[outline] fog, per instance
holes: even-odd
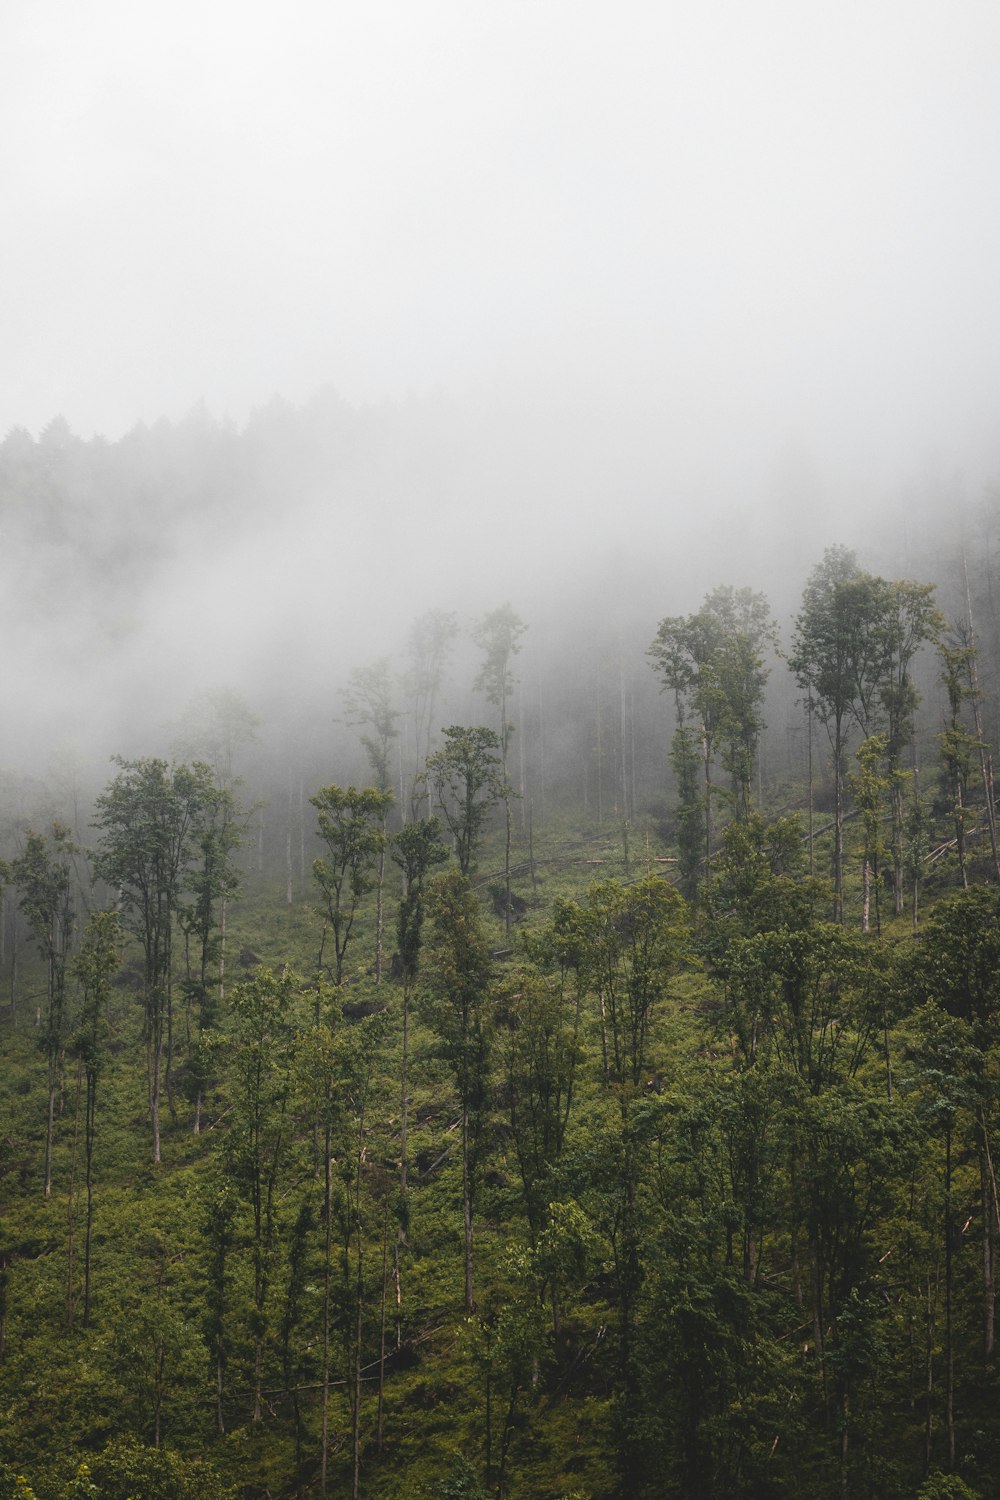
[[[153,750],[198,691],[230,684],[273,715],[312,704],[319,741],[336,715],[336,694],[352,667],[399,648],[415,615],[434,606],[471,618],[508,598],[530,622],[539,661],[561,648],[579,619],[601,619],[611,640],[648,641],[661,615],[689,610],[719,581],[762,588],[785,617],[824,546],[845,540],[897,575],[928,551],[928,515],[978,499],[1000,472],[996,393],[1000,386],[1000,205],[995,188],[1000,13],[986,1],[803,5],[800,0],[606,5],[583,0],[427,0],[365,5],[7,0],[1,22],[0,436],[21,428],[62,455],[74,523],[24,522],[39,493],[9,479],[2,528],[8,712],[0,752],[6,763],[89,747]]]

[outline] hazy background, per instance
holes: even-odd
[[[210,678],[248,688],[275,677],[326,688],[351,667],[389,648],[423,607],[478,611],[510,598],[534,624],[580,609],[615,614],[618,586],[641,640],[720,581],[763,588],[784,611],[828,542],[864,542],[882,567],[887,537],[918,552],[922,510],[949,496],[974,500],[1000,468],[1000,297],[1000,11],[991,0],[741,0],[607,5],[586,0],[368,0],[353,4],[6,0],[0,15],[0,435],[20,425],[37,437],[57,413],[78,436],[120,442],[139,422],[265,424],[260,466],[203,525],[197,493],[176,514],[150,504],[148,565],[124,572],[98,623],[73,597],[73,546],[58,578],[44,566],[18,624],[30,667],[13,696],[25,715],[53,708],[69,662],[76,705],[113,656],[107,683],[117,720],[157,708]],[[278,394],[296,414],[318,399],[332,432],[330,465],[300,461],[294,421],[282,449]],[[149,494],[141,487],[116,499],[140,530]],[[120,511],[92,499],[96,526],[114,535]],[[91,692],[93,717],[113,711]]]

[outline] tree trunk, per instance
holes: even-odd
[[[383,1210],[383,1232],[381,1278],[379,1345],[379,1368],[377,1402],[376,1447],[378,1453],[382,1453],[383,1441],[385,1362],[386,1358],[386,1320],[387,1298],[388,1241],[389,1206],[387,1196]]]
[[[903,793],[900,778],[901,773],[897,769],[891,791],[892,821],[892,840],[894,911],[897,918],[903,914],[904,904],[903,837],[904,816]],[[915,795],[919,790],[915,785]]]
[[[473,1294],[473,1231],[472,1196],[469,1151],[469,1116],[468,1105],[463,1100],[461,1130],[464,1237],[465,1311],[467,1316],[471,1316],[475,1310]]]
[[[977,1111],[977,1140],[980,1174],[982,1211],[983,1313],[983,1359],[988,1362],[993,1353],[995,1341],[995,1272],[998,1222],[997,1189],[991,1154],[985,1107],[981,1103]]]
[[[843,737],[840,719],[835,724],[834,750],[835,794],[834,895],[834,921],[842,925],[844,919],[843,904],[843,830],[844,818],[843,795]]]
[[[84,1256],[84,1302],[83,1323],[86,1328],[90,1324],[93,1211],[93,1155],[95,1128],[96,1094],[96,1078],[88,1070],[85,1109],[85,1169],[86,1191],[86,1222]]]
[[[67,1202],[67,1270],[66,1293],[66,1319],[67,1329],[71,1330],[73,1326],[75,1305],[74,1275],[75,1271],[76,1191],[76,1178],[78,1139],[79,1107],[83,1078],[83,1064],[81,1059],[78,1068],[71,1153],[70,1179]]]
[[[383,964],[384,928],[384,887],[385,865],[385,841],[387,813],[383,813],[382,822],[383,843],[380,850],[376,894],[376,936],[375,981],[376,985],[381,985]]]
[[[357,1221],[357,1262],[355,1296],[355,1319],[352,1382],[352,1500],[359,1500],[360,1492],[361,1455],[362,1356],[364,1292],[363,1279],[363,1245],[360,1215],[360,1157],[363,1146],[359,1147],[359,1162],[356,1209]]]
[[[332,1236],[331,1208],[332,1204],[331,1161],[331,1133],[328,1117],[324,1134],[324,1256],[322,1334],[322,1402],[320,1493],[324,1500],[327,1494],[329,1446],[330,1342],[331,1320],[331,1270]]]
[[[396,1309],[396,1346],[401,1348],[402,1340],[401,1308],[402,1304],[401,1273],[402,1256],[407,1244],[406,1211],[408,1184],[408,1071],[410,982],[408,977],[404,977],[402,1004],[402,1046],[400,1100],[400,1172],[399,1176],[401,1217],[394,1249],[394,1278]]]
[[[148,1055],[148,1078],[150,1115],[152,1131],[152,1159],[154,1164],[159,1164],[161,1159],[160,1148],[160,1125],[159,1110],[160,1088],[160,1066],[159,1049],[152,1047]]]
[[[949,1473],[954,1470],[955,1460],[953,1304],[953,1244],[951,1191],[952,1169],[952,1131],[949,1123],[946,1134],[944,1237],[945,1249],[945,1348],[946,1370],[946,1423]]]
[[[55,1102],[57,1087],[57,1082],[50,1062],[49,1072],[44,1171],[44,1197],[47,1201],[51,1197],[52,1181],[52,1157],[54,1122]]]

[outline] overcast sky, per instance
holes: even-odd
[[[0,433],[19,423],[35,432],[58,412],[80,433],[116,437],[140,420],[181,416],[199,398],[240,423],[275,391],[297,402],[329,382],[351,402],[440,389],[521,420],[550,411],[585,429],[597,412],[608,441],[645,445],[653,468],[673,460],[688,483],[764,471],[791,447],[847,476],[877,470],[880,484],[931,455],[978,475],[996,463],[1000,357],[1000,9],[993,0],[623,0],[321,0],[115,0],[5,0],[0,10]]]

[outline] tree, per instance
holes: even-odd
[[[765,931],[808,929],[819,914],[820,901],[828,894],[826,884],[804,873],[805,860],[802,829],[798,815],[789,815],[767,823],[756,811],[744,822],[734,822],[725,831],[706,886],[696,933],[697,946],[713,972],[726,981],[730,973],[733,956],[739,952],[740,941]]]
[[[676,777],[677,793],[676,834],[681,888],[686,898],[693,901],[697,896],[704,859],[705,839],[705,799],[700,788],[701,756],[699,752],[697,731],[684,724],[678,724],[674,731],[669,758]]]
[[[970,1104],[975,1119],[975,1146],[980,1179],[983,1280],[983,1348],[986,1359],[992,1355],[995,1341],[996,1264],[1000,1258],[1000,1208],[993,1149],[993,1120],[996,1092],[990,1064],[1000,1037],[1000,895],[995,888],[973,887],[937,903],[924,926],[912,981],[918,995],[932,999],[941,1010],[968,1027],[968,1068],[971,1075]]]
[[[361,740],[373,774],[375,788],[388,793],[393,781],[390,759],[392,742],[398,738],[399,711],[394,707],[392,676],[388,659],[382,658],[367,666],[356,669],[351,673],[348,686],[343,695],[346,722],[362,729]]]
[[[387,658],[383,657],[370,666],[360,667],[351,674],[351,684],[343,695],[348,721],[361,727],[361,740],[379,792],[389,792],[391,784],[390,750],[394,739],[399,738],[399,709],[393,707],[393,683]],[[378,879],[375,883],[375,984],[382,984],[382,894],[385,884],[385,822],[388,816],[388,801],[382,813],[382,844],[378,857]]]
[[[426,957],[426,986],[421,997],[425,1019],[437,1035],[444,1057],[454,1076],[460,1104],[466,1314],[474,1312],[473,1279],[473,1212],[479,1150],[485,1110],[490,1038],[488,999],[491,970],[489,950],[477,900],[463,872],[453,870],[434,879],[429,888],[427,901],[430,935]]]
[[[251,979],[233,987],[232,1000],[234,1023],[232,1123],[225,1144],[229,1180],[250,1212],[252,1277],[253,1391],[253,1422],[261,1422],[264,1351],[271,1315],[271,1291],[278,1240],[278,1214],[283,1166],[288,1152],[290,1132],[289,1103],[295,1072],[295,976],[285,970],[280,976],[263,969]]]
[[[511,790],[508,767],[508,753],[510,737],[514,727],[508,720],[509,702],[515,684],[511,666],[512,658],[520,651],[520,638],[528,627],[507,603],[484,616],[473,629],[473,637],[485,655],[475,686],[499,710],[501,762],[505,811],[505,852],[504,875],[505,905],[504,911],[506,931],[509,937],[511,927],[510,859],[512,835],[511,812]]]
[[[618,1370],[617,1413],[622,1494],[636,1493],[636,1452],[630,1434],[638,1406],[640,1378],[636,1341],[637,1308],[643,1273],[640,1239],[639,1193],[649,1122],[644,1093],[650,1067],[653,1018],[683,954],[687,933],[685,903],[677,890],[655,876],[624,886],[608,881],[592,886],[586,907],[560,902],[555,917],[564,936],[575,933],[584,985],[598,997],[605,1057],[605,1081],[611,1115],[603,1141],[618,1334]]]
[[[259,720],[242,697],[231,689],[222,688],[201,694],[189,705],[178,727],[174,753],[185,760],[210,766],[220,789],[233,791],[240,783],[234,766],[239,752],[256,740]]]
[[[195,1011],[197,1038],[189,1076],[194,1092],[194,1132],[199,1134],[203,1097],[210,1080],[210,1060],[214,1051],[210,1033],[217,1013],[212,995],[221,995],[224,958],[224,915],[227,903],[239,890],[239,877],[232,858],[241,841],[239,810],[232,790],[218,786],[206,791],[197,821],[190,862],[182,893],[189,899],[178,902],[178,920],[184,937],[186,1017],[188,1030],[192,1005]],[[209,969],[215,966],[217,983],[209,984]]]
[[[454,613],[433,609],[420,616],[411,629],[409,640],[410,665],[405,680],[410,695],[414,732],[415,769],[410,792],[410,815],[419,816],[429,786],[422,771],[432,752],[436,705],[452,645],[458,633],[458,622]],[[435,810],[429,805],[426,810],[428,815]]]
[[[361,738],[373,773],[375,786],[380,792],[389,793],[392,781],[390,758],[392,741],[398,737],[397,723],[400,716],[392,702],[392,681],[388,660],[384,658],[371,665],[353,672],[344,699],[348,722],[360,726],[363,731]],[[383,934],[384,928],[383,905],[386,841],[387,802],[382,817],[383,842],[379,854],[376,888],[376,941],[375,974],[376,984],[381,982],[383,962]]]
[[[12,862],[13,877],[21,892],[19,904],[29,924],[34,942],[46,963],[46,1003],[43,1043],[46,1059],[48,1092],[44,1177],[44,1197],[51,1197],[52,1159],[55,1101],[59,1090],[64,1036],[68,965],[75,920],[71,894],[71,857],[73,846],[69,829],[54,823],[48,843],[42,835],[29,832],[23,852]]]
[[[318,963],[322,969],[326,934],[332,931],[335,951],[333,978],[338,987],[342,984],[345,958],[359,904],[373,885],[385,844],[384,819],[392,800],[391,792],[371,787],[362,789],[329,785],[310,799],[318,814],[318,834],[327,847],[327,856],[315,859],[312,872],[323,897],[324,928]]]
[[[409,1052],[410,1002],[419,967],[423,933],[424,909],[424,883],[431,870],[448,859],[448,851],[440,839],[440,823],[435,817],[407,823],[391,840],[391,857],[403,873],[403,890],[397,920],[398,955],[403,986],[400,1079],[400,1225],[394,1256],[397,1298],[401,1298],[401,1251],[407,1239],[408,1206]]]
[[[892,817],[891,849],[892,853],[895,911],[897,916],[903,912],[904,866],[904,834],[905,816],[903,798],[904,775],[902,763],[903,752],[912,740],[914,714],[920,700],[911,673],[912,662],[922,643],[938,640],[945,620],[933,603],[934,586],[905,580],[891,583],[886,604],[887,656],[884,675],[879,692],[885,720],[886,768],[890,790]]]
[[[83,1065],[86,1083],[85,1102],[85,1154],[86,1218],[84,1264],[84,1327],[90,1323],[92,1295],[93,1165],[96,1130],[97,1085],[103,1062],[103,1036],[106,1012],[113,978],[119,962],[122,933],[116,915],[110,912],[97,912],[90,918],[75,965],[75,972],[82,994],[78,1027],[77,1049]]]
[[[969,800],[969,785],[976,739],[963,724],[963,709],[970,692],[969,684],[973,646],[965,637],[962,628],[957,628],[952,640],[939,642],[938,649],[942,664],[941,679],[945,686],[949,705],[948,724],[938,737],[946,784],[952,798],[956,850],[961,880],[964,887],[969,885],[966,856],[966,819]]]
[[[366,1304],[365,1267],[365,1187],[371,1136],[370,1114],[375,1082],[375,1065],[385,1041],[385,1016],[381,1013],[363,1019],[357,1027],[337,1038],[336,1060],[340,1093],[337,1127],[337,1182],[332,1204],[340,1232],[340,1300],[346,1384],[350,1399],[352,1467],[351,1500],[359,1500],[361,1476],[361,1427],[363,1390],[364,1317]],[[383,1297],[385,1268],[383,1255]]]
[[[483,726],[472,727],[452,726],[444,730],[445,744],[427,759],[427,776],[436,793],[443,817],[453,837],[460,873],[465,877],[470,873],[486,819],[493,806],[505,796],[506,782],[503,772],[500,737],[493,731]]]
[[[765,596],[750,590],[721,586],[705,597],[701,610],[689,617],[668,617],[661,621],[648,653],[664,687],[674,693],[677,727],[672,755],[681,794],[681,830],[685,835],[699,805],[703,819],[705,858],[711,857],[713,840],[713,763],[717,749],[730,780],[730,800],[737,818],[749,816],[752,781],[763,723],[761,711],[768,674],[764,652],[774,644],[774,628]],[[703,791],[698,798],[689,772],[695,734],[686,726],[689,712],[696,717],[701,745]],[[684,837],[682,845],[687,890],[694,890],[691,855]]]
[[[881,933],[881,868],[885,847],[882,830],[886,794],[892,789],[892,778],[887,773],[888,735],[875,733],[866,738],[857,751],[858,771],[847,778],[862,822],[862,930],[870,932],[872,896],[874,896],[874,923],[876,933]]]
[[[117,760],[119,772],[96,802],[95,826],[101,830],[94,862],[96,874],[117,892],[124,927],[138,938],[144,954],[143,1002],[148,1094],[154,1164],[160,1162],[160,1116],[161,1076],[165,1059],[168,1091],[173,1041],[173,937],[182,889],[206,810],[216,804],[217,791],[211,770],[205,764],[172,767],[160,759]]]
[[[532,1246],[546,1227],[548,1203],[555,1196],[553,1180],[562,1155],[572,1103],[576,1071],[580,1056],[580,1012],[579,993],[567,994],[565,968],[547,974],[534,967],[519,966],[506,977],[498,999],[504,1024],[497,1026],[498,1047],[504,1072],[507,1109],[517,1159]],[[539,946],[552,946],[543,938]]]
[[[809,710],[826,726],[833,758],[835,806],[834,851],[834,921],[843,921],[843,848],[845,748],[850,725],[855,722],[864,734],[868,734],[891,652],[889,620],[892,588],[884,580],[860,570],[854,553],[843,547],[830,547],[807,581],[788,664],[806,693]]]

